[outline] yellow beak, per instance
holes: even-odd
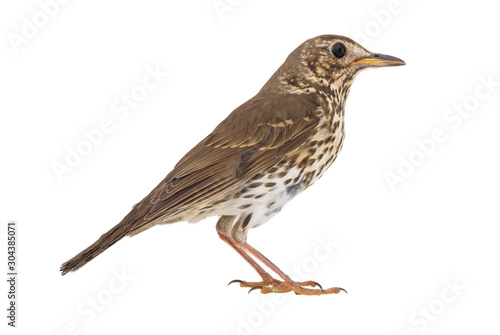
[[[402,60],[396,57],[380,54],[373,54],[372,56],[360,59],[352,62],[351,64],[361,64],[368,67],[378,67],[395,66],[406,65],[406,63]]]

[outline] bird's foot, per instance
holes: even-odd
[[[239,283],[241,287],[250,287],[249,293],[254,290],[260,290],[260,292],[264,294],[271,293],[280,293],[293,292],[298,295],[314,295],[333,294],[337,294],[343,291],[347,293],[344,289],[335,287],[327,289],[323,289],[321,285],[314,281],[305,281],[301,282],[287,281],[283,281],[275,279],[270,276],[263,276],[263,280],[259,282],[248,282],[240,280],[233,280],[228,285],[235,283]],[[319,289],[306,288],[306,286],[313,287],[319,287]]]
[[[261,287],[254,286],[250,291],[260,289],[260,292],[264,294],[271,293],[280,293],[293,292],[298,295],[316,295],[333,294],[337,294],[343,291],[347,293],[345,289],[337,287],[323,289],[320,285],[313,281],[301,282],[282,282],[277,285],[272,285]],[[303,287],[305,286],[309,286],[313,287],[317,286],[321,287],[318,289],[314,289]]]

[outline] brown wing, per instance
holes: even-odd
[[[186,209],[201,203],[209,203],[225,192],[229,192],[259,173],[263,172],[278,162],[287,154],[294,151],[316,131],[319,119],[317,111],[319,105],[314,96],[300,95],[261,96],[257,95],[234,111],[207,137],[186,154],[160,184],[132,210],[137,212],[130,227],[131,235],[153,226],[156,219],[172,216]],[[141,215],[144,219],[138,219]]]

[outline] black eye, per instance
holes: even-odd
[[[342,58],[346,53],[346,47],[341,43],[336,43],[332,48],[332,53],[338,58]]]

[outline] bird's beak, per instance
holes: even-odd
[[[360,59],[352,62],[351,64],[359,64],[368,67],[377,67],[396,66],[405,65],[406,63],[402,60],[396,57],[380,54],[372,54],[371,56]]]

